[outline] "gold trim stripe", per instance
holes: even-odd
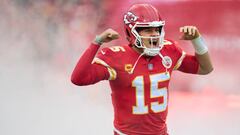
[[[182,55],[177,62],[178,63],[174,66],[174,70],[176,70],[181,66],[182,62],[186,55],[187,54],[183,51],[182,50]]]
[[[163,43],[164,47],[166,45],[172,45],[173,43],[172,42],[168,40],[164,40]]]
[[[102,65],[106,67],[107,68],[110,75],[108,79],[109,80],[115,80],[117,76],[117,72],[114,70],[116,69],[114,69],[107,64],[107,63],[102,60],[98,58],[94,58],[92,62],[92,65],[94,63]]]

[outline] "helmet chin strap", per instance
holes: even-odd
[[[159,54],[160,48],[144,48],[143,53],[148,56],[155,56]]]
[[[163,46],[160,40],[159,38],[159,41],[158,40],[159,44],[157,47],[153,47],[157,45],[153,45],[153,40],[154,38],[158,38],[160,37],[147,37],[147,38],[150,38],[151,41],[150,42],[151,46],[150,44],[151,47],[150,48],[146,47],[141,40],[141,38],[146,38],[146,37],[140,37],[140,38],[136,39],[135,44],[136,47],[140,49],[143,49],[143,54],[149,56],[154,56],[158,55],[159,52]]]
[[[160,42],[160,36],[158,37],[150,37],[150,42],[149,42],[151,47],[153,48],[149,48],[144,45],[142,44],[144,43],[141,43],[143,47],[143,53],[148,56],[156,56],[159,52],[161,49],[161,44],[160,46],[161,42],[160,44],[161,40]],[[158,46],[160,47],[154,47],[153,43],[154,41],[153,40],[154,38],[158,38],[159,45]]]

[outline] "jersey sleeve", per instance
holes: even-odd
[[[108,80],[115,80],[117,77],[117,72],[114,68],[114,60],[113,62],[114,56],[114,51],[110,48],[104,48],[100,50],[94,59],[92,63],[95,64],[100,65],[106,68],[109,74],[109,76]]]
[[[176,57],[178,58],[177,62],[174,67],[174,70],[177,70],[187,73],[197,74],[199,66],[199,64],[196,58],[196,56],[187,54],[177,45],[175,45],[175,49]]]
[[[187,54],[183,60],[179,68],[177,69],[180,71],[187,73],[197,74],[199,68],[199,64],[195,56],[191,55],[189,55]]]
[[[73,83],[80,86],[84,85],[88,85],[96,83],[102,80],[107,80],[109,77],[109,73],[107,69],[103,66],[96,64],[93,61],[94,57],[96,54],[100,46],[92,44],[90,46],[83,54],[80,58],[74,69],[72,73],[71,79],[72,83]]]

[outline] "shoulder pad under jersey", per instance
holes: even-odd
[[[164,39],[163,44],[165,45],[163,46],[168,45],[174,45],[175,43],[175,41],[167,39]]]

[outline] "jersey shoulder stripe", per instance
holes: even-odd
[[[174,65],[174,70],[176,70],[181,66],[182,62],[184,59],[186,55],[186,52],[182,51],[182,55],[181,56],[178,60],[175,66]]]
[[[99,58],[95,57],[92,62],[93,65],[94,63],[102,65],[108,69],[109,75],[109,79],[107,80],[115,80],[117,76],[117,73],[115,69],[111,67],[104,61]]]
[[[163,43],[164,47],[166,45],[173,45],[175,43],[173,41],[166,39],[164,39]]]

